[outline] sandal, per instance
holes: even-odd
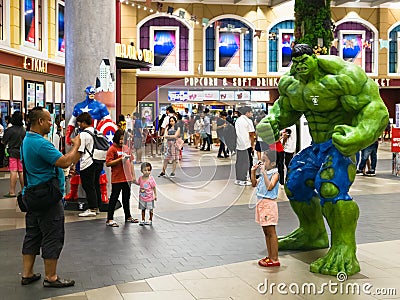
[[[276,267],[280,266],[280,262],[278,261],[275,262],[270,259],[270,258],[267,257],[258,261],[258,264],[263,267]]]
[[[21,285],[27,285],[36,281],[40,279],[41,278],[41,274],[39,273],[35,273],[37,274],[33,274],[33,276],[29,277],[22,277],[21,280]]]
[[[18,196],[15,194],[10,194],[9,192],[3,195],[3,196],[7,198],[14,198]]]
[[[140,221],[138,219],[130,218],[129,218],[124,221],[127,223],[137,223]]]
[[[113,220],[109,220],[111,221],[106,222],[106,226],[113,227],[119,227],[118,223]]]

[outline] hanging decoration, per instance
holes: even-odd
[[[372,47],[372,42],[370,41],[363,41],[362,44],[363,49],[371,49]]]
[[[200,23],[198,16],[189,14],[184,10],[180,9],[174,14],[175,10],[173,6],[168,6],[166,12],[164,10],[164,14],[172,15],[188,21],[192,22],[197,25]],[[138,9],[142,9],[152,14],[154,11],[151,7],[152,3],[153,4],[152,0],[146,0],[145,5],[143,3],[137,2],[130,0],[120,0],[120,2],[133,7],[137,7]],[[201,24],[204,28],[209,25],[219,29],[221,25],[220,21],[216,21],[212,24],[210,24],[209,19],[203,17],[201,19]],[[156,9],[155,13],[159,14],[163,12],[163,3],[159,2],[156,2]],[[237,28],[231,24],[227,24],[225,28],[229,31],[235,30]],[[262,30],[255,30],[254,37],[260,38]],[[248,34],[248,28],[240,28],[241,34]]]
[[[202,18],[202,26],[207,26],[209,22],[209,19],[207,18]]]
[[[389,46],[389,40],[387,40],[379,39],[380,45],[380,49],[387,48],[388,50]]]
[[[255,39],[255,37],[260,38],[261,36],[262,30],[255,30],[254,37]]]
[[[170,6],[168,6],[167,10],[167,14],[168,14],[172,15],[174,11],[174,8]]]

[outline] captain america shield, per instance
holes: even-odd
[[[111,146],[113,143],[113,138],[116,131],[117,129],[118,131],[118,126],[110,119],[105,119],[101,121],[100,121],[96,128],[96,129],[104,135],[110,144]]]

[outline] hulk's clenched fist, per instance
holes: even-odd
[[[279,140],[279,131],[297,122],[303,113],[307,120],[312,141],[311,145],[294,157],[289,166],[285,190],[293,208],[300,221],[300,227],[292,233],[279,240],[279,249],[312,249],[329,247],[329,243],[323,220],[323,215],[327,218],[332,234],[331,248],[326,256],[319,259],[311,264],[311,271],[333,275],[342,272],[352,275],[360,270],[356,254],[355,233],[359,210],[357,205],[347,193],[355,177],[356,168],[351,156],[376,141],[388,122],[388,112],[379,94],[378,86],[365,73],[361,68],[336,56],[316,56],[308,45],[299,44],[294,46],[292,54],[292,66],[289,72],[281,77],[278,88],[281,96],[274,104],[268,116],[261,121],[257,127],[257,133],[267,144]]]

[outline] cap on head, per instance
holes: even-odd
[[[90,95],[88,94],[95,94],[96,92],[95,88],[92,86],[88,86],[88,88],[87,86],[85,90],[86,94]]]

